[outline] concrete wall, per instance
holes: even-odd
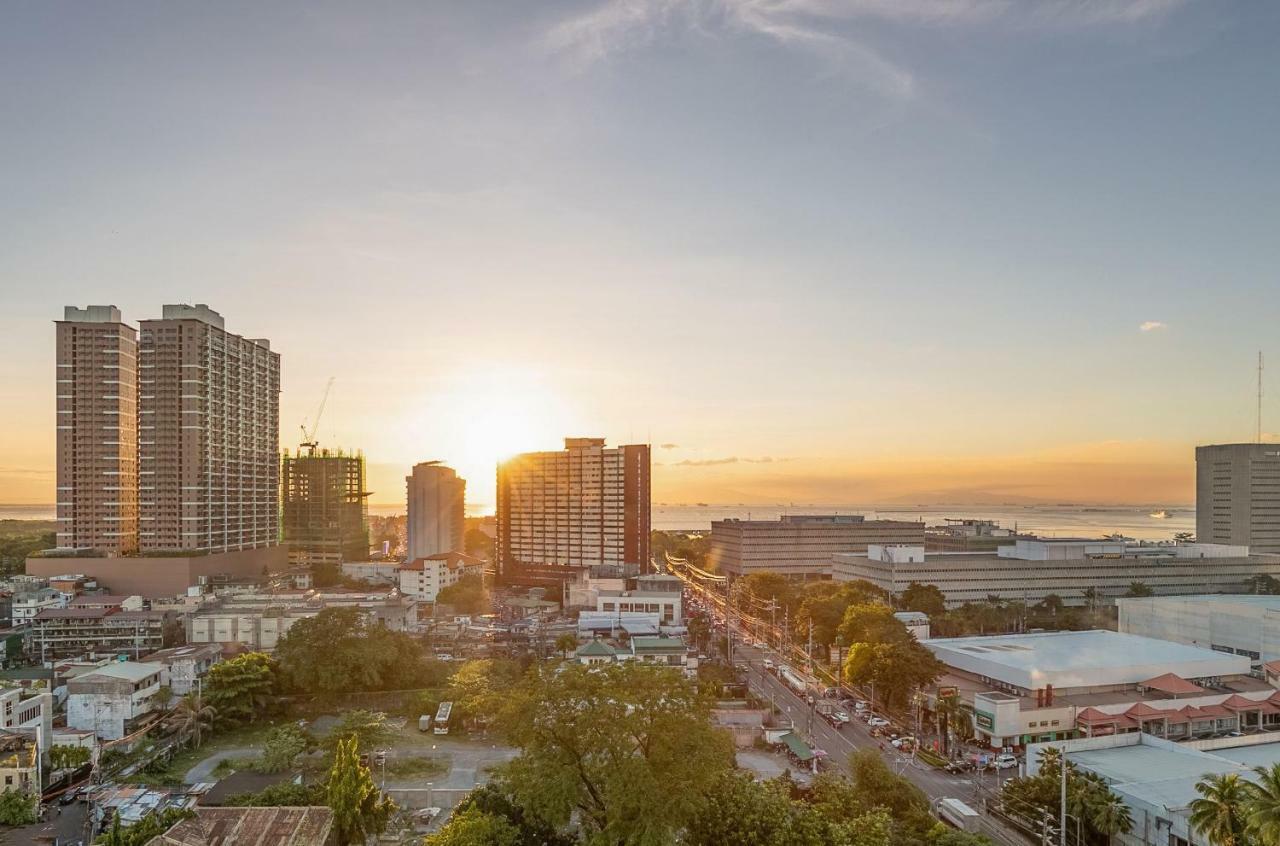
[[[198,584],[201,576],[228,575],[242,577],[257,576],[265,572],[277,572],[287,568],[287,549],[281,546],[193,557],[49,558],[34,557],[26,559],[26,573],[43,577],[61,575],[70,568],[97,579],[100,584],[116,594],[135,594],[148,598],[172,597],[185,594],[188,587]]]

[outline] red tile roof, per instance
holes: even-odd
[[[1139,683],[1140,686],[1153,689],[1162,692],[1174,695],[1206,693],[1206,691],[1201,687],[1172,673],[1167,673]]]

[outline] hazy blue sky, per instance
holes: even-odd
[[[1137,0],[755,0],[468,3],[7,3],[0,19],[0,502],[52,500],[53,324],[64,304],[117,303],[136,322],[170,301],[209,302],[236,332],[270,338],[284,356],[283,443],[291,446],[331,375],[336,378],[320,439],[365,450],[374,466],[374,502],[397,502],[412,461],[444,458],[470,477],[472,500],[491,504],[493,458],[578,433],[677,445],[656,451],[655,498],[677,501],[862,501],[900,497],[1191,500],[1191,445],[1251,436],[1256,350],[1274,353],[1268,429],[1280,431],[1280,216],[1280,4]]]

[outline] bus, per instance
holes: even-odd
[[[433,733],[437,735],[447,735],[449,732],[449,723],[452,707],[452,702],[442,702],[439,706],[434,721]]]

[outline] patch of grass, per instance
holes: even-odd
[[[400,757],[389,759],[386,765],[387,777],[406,778],[430,777],[445,774],[450,768],[450,756],[414,756],[412,757]]]
[[[252,757],[246,757],[244,758],[225,758],[219,761],[212,771],[213,776],[224,777],[234,772],[252,770],[259,759]]]
[[[274,722],[261,722],[230,729],[216,731],[206,737],[199,749],[186,748],[176,753],[170,763],[170,768],[178,772],[183,776],[194,766],[217,752],[238,748],[262,748],[267,733],[275,726]]]

